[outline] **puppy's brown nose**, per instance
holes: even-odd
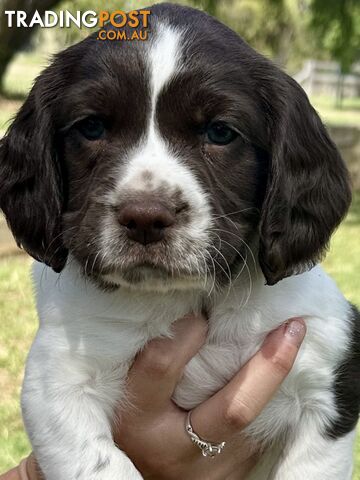
[[[175,216],[164,206],[161,203],[153,201],[146,202],[132,202],[122,207],[119,213],[118,218],[119,223],[125,227],[128,238],[145,245],[151,243],[159,242],[164,236],[166,228],[172,225],[175,221]]]

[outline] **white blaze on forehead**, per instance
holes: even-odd
[[[149,185],[144,182],[144,172],[151,172],[152,176],[151,189],[154,191],[165,184],[171,192],[177,188],[190,195],[191,189],[194,185],[194,178],[190,170],[183,165],[169,149],[166,139],[162,137],[157,127],[155,115],[157,102],[161,92],[181,68],[180,61],[182,32],[164,24],[159,24],[156,35],[151,42],[146,53],[146,58],[150,75],[151,109],[147,130],[143,140],[131,154],[120,179],[122,189],[127,188],[134,190],[149,190]]]
[[[163,89],[179,70],[179,65],[181,32],[167,25],[160,24],[155,37],[150,45],[147,55],[148,66],[150,73],[151,109],[148,127],[144,140],[131,154],[122,179],[122,184],[134,189],[144,189],[143,173],[150,171],[153,175],[153,189],[157,188],[166,181],[167,185],[171,187],[182,186],[190,181],[190,170],[183,168],[170,152],[165,139],[161,135],[157,127],[155,115],[157,102],[159,95]]]
[[[162,89],[176,72],[181,51],[180,44],[181,36],[181,32],[166,25],[160,25],[156,36],[151,46],[149,58],[151,77],[152,101],[152,112],[154,115],[154,110],[156,106],[156,101],[158,96]]]

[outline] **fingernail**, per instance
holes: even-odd
[[[298,346],[300,345],[304,337],[306,332],[306,328],[305,324],[303,320],[299,318],[295,318],[290,320],[287,322],[284,335],[288,340],[289,342],[294,344]]]

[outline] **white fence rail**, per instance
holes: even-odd
[[[342,74],[338,63],[312,60],[309,60],[305,62],[301,71],[294,75],[295,80],[301,85],[309,96],[318,95],[324,95],[338,97],[360,97],[360,64],[355,64],[349,74]]]

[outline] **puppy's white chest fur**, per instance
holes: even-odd
[[[309,413],[325,423],[335,415],[331,390],[332,374],[347,348],[349,331],[346,321],[348,305],[332,281],[317,267],[310,272],[284,280],[279,286],[266,287],[261,276],[254,282],[250,296],[240,283],[214,300],[209,321],[209,331],[207,343],[188,365],[182,380],[175,393],[175,401],[184,408],[192,408],[220,389],[258,349],[266,334],[290,317],[302,315],[306,320],[308,333],[293,370],[274,399],[248,430],[260,442],[270,442],[299,423],[305,407]],[[28,379],[24,389],[24,397],[33,377],[42,382],[58,383],[58,390],[76,389],[96,395],[110,417],[115,403],[125,395],[124,379],[135,354],[153,337],[171,334],[171,323],[190,311],[200,311],[205,301],[201,292],[141,293],[126,289],[119,289],[113,292],[102,292],[79,274],[76,267],[68,267],[59,275],[37,263],[34,272],[38,295],[38,308],[40,319],[40,328],[27,364],[35,362],[38,366],[28,367]],[[52,365],[52,379],[48,377],[49,364]]]

